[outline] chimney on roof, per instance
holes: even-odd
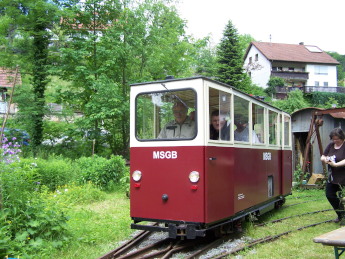
[[[304,42],[300,42],[299,45],[304,45]]]

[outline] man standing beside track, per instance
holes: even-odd
[[[195,134],[195,122],[191,117],[187,115],[188,109],[188,107],[183,104],[184,103],[178,102],[174,104],[172,108],[173,114],[175,118],[174,120],[167,123],[163,128],[159,134],[157,138],[160,139],[184,138],[192,138]]]

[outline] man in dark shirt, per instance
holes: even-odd
[[[220,126],[219,119],[219,110],[216,110],[211,113],[211,117],[210,134],[210,139],[214,140],[218,140],[219,138],[219,130]]]

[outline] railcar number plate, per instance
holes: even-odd
[[[263,160],[271,160],[271,153],[269,152],[264,152],[263,155]]]

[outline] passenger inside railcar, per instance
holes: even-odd
[[[234,132],[234,140],[237,141],[249,142],[249,139],[248,116],[244,114],[235,114],[234,123],[236,125],[236,129]],[[261,143],[254,130],[252,130],[252,143]]]
[[[219,118],[219,110],[216,110],[211,113],[210,136],[210,139],[214,140],[218,140],[220,139],[219,134],[220,131],[221,133],[221,139],[224,140],[229,140],[230,136],[229,132],[230,132],[228,123],[227,122],[224,117],[221,121]]]
[[[177,102],[173,105],[172,109],[173,115],[175,119],[167,123],[162,129],[159,134],[157,138],[159,139],[174,138],[190,138],[194,136],[195,134],[195,127],[194,114],[192,111],[189,117],[187,114],[188,112],[188,107],[184,104],[181,102]]]

